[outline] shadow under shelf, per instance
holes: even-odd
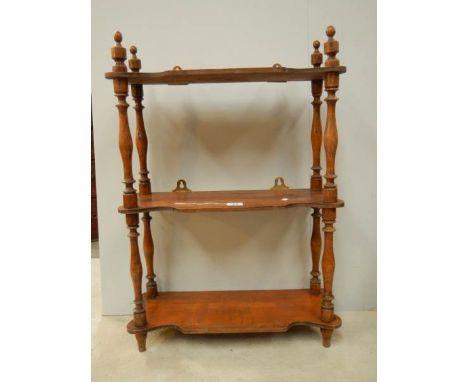
[[[119,213],[128,214],[161,210],[174,210],[184,212],[211,211],[237,211],[256,210],[291,207],[298,206],[305,206],[313,208],[338,208],[344,206],[344,202],[338,199],[336,202],[324,202],[323,190],[313,191],[309,189],[287,189],[285,190],[246,190],[224,191],[194,191],[172,192],[154,192],[150,194],[138,194],[138,203],[136,208],[129,208],[119,207]]]

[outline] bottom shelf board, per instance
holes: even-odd
[[[184,292],[163,292],[153,299],[145,299],[145,305],[147,324],[146,328],[135,328],[133,321],[129,322],[127,328],[130,333],[153,330],[158,328],[171,327],[188,334],[273,332],[286,332],[290,327],[298,325],[317,326],[323,328],[334,329],[341,326],[341,319],[337,316],[330,322],[323,322],[320,318],[320,295],[314,294],[308,289],[296,289],[292,290],[236,291]]]

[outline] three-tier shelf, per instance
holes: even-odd
[[[283,332],[296,325],[316,326],[320,328],[324,346],[329,347],[333,330],[341,326],[341,320],[334,312],[332,288],[334,271],[333,237],[336,209],[343,206],[344,202],[337,198],[337,188],[335,182],[335,158],[338,140],[335,109],[340,74],[347,72],[337,58],[339,43],[334,39],[335,29],[331,25],[325,30],[328,38],[324,45],[324,52],[328,56],[323,67],[319,41],[313,41],[314,50],[311,56],[312,67],[303,69],[287,68],[277,64],[271,67],[185,70],[178,66],[168,71],[153,73],[140,72],[142,62],[136,57],[137,47],[130,47],[131,57],[128,61],[129,73],[125,63],[127,50],[121,45],[122,37],[120,31],[114,34],[115,45],[112,49],[112,58],[116,63],[105,77],[113,80],[119,119],[119,147],[123,164],[124,179],[123,204],[118,211],[125,215],[130,241],[130,269],[134,292],[133,320],[126,325],[128,332],[136,335],[139,351],[145,351],[147,332],[158,328],[171,327],[188,334],[222,333]],[[174,189],[166,192],[152,192],[147,165],[148,142],[143,119],[143,85],[182,85],[208,83],[254,82],[285,82],[290,81],[311,81],[313,113],[311,132],[312,170],[309,189],[290,189],[281,177],[276,178],[273,187],[263,190],[201,191],[189,190],[185,179],[178,180]],[[150,225],[152,211],[173,210],[183,212],[210,211],[239,211],[289,207],[304,206],[312,208],[312,231],[310,244],[312,261],[310,288],[287,290],[179,292],[159,292],[153,265],[154,247]],[[127,98],[130,85],[136,113],[135,143],[140,167],[137,193],[133,185],[132,161],[133,143],[127,116]],[[143,250],[147,273],[146,293],[142,293],[142,277],[143,272],[138,243],[140,214],[143,227]],[[323,86],[328,95],[324,99],[327,106],[326,125],[322,135],[320,111]],[[326,160],[325,185],[322,181],[320,157],[323,142]],[[320,227],[320,219],[323,223],[323,255]],[[320,278],[322,272],[323,286]]]

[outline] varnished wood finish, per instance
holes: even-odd
[[[119,148],[121,155],[123,165],[124,177],[123,181],[125,185],[123,196],[123,203],[126,208],[136,207],[137,198],[136,191],[133,187],[134,179],[132,169],[132,157],[133,145],[128,121],[127,110],[129,105],[126,101],[128,94],[128,81],[124,78],[117,78],[113,80],[114,84],[114,93],[118,100],[117,106],[119,115]],[[119,73],[123,73],[127,71],[126,65],[123,63],[126,59],[126,49],[121,46],[122,36],[120,32],[116,32],[114,36],[116,46],[112,48],[112,57],[116,64],[113,67],[113,72]]]
[[[138,200],[137,207],[132,209],[127,209],[123,207],[118,208],[120,213],[130,213],[154,211],[159,210],[175,210],[183,212],[210,211],[239,211],[263,209],[291,207],[296,206],[307,206],[319,208],[324,207],[341,207],[345,204],[340,199],[333,203],[325,203],[322,191],[313,191],[309,189],[289,189],[284,191],[266,190],[247,190],[225,191],[202,191],[180,192],[156,192],[149,195],[139,195]]]
[[[333,333],[333,329],[321,328],[320,328],[322,336],[322,342],[324,347],[330,347],[331,343],[331,337]]]
[[[311,81],[311,87],[313,98],[312,104],[313,106],[313,113],[311,133],[312,157],[312,170],[313,172],[311,177],[310,188],[314,190],[322,190],[321,162],[322,132],[320,109],[322,104],[321,99],[323,84],[323,79]],[[316,40],[313,44],[315,50],[311,56],[311,62],[315,67],[319,67],[322,63],[322,55],[319,50],[320,42]]]
[[[222,333],[283,332],[296,325],[318,326],[321,330],[324,346],[329,347],[333,330],[341,326],[341,319],[334,314],[333,278],[335,265],[333,242],[336,208],[344,206],[344,202],[337,198],[337,188],[335,182],[335,159],[338,141],[336,118],[336,93],[339,87],[339,75],[346,72],[336,56],[339,50],[338,42],[334,40],[335,28],[330,26],[325,30],[329,40],[324,44],[324,51],[327,56],[324,67],[319,41],[314,41],[311,59],[312,68],[301,69],[287,68],[275,63],[273,67],[187,70],[176,65],[172,70],[155,73],[140,73],[141,63],[134,45],[130,49],[132,56],[128,61],[129,73],[126,64],[126,49],[121,45],[122,35],[116,31],[112,57],[116,63],[105,77],[113,80],[119,117],[119,145],[124,171],[124,187],[123,205],[118,210],[126,216],[130,242],[130,272],[133,284],[135,305],[133,319],[127,326],[128,331],[135,334],[139,351],[145,351],[147,331],[171,326],[185,333]],[[182,178],[172,192],[152,192],[147,165],[148,140],[143,118],[143,84],[179,85],[204,83],[255,82],[285,82],[290,81],[311,81],[313,113],[310,136],[312,151],[310,189],[290,189],[279,176],[271,189],[223,191],[192,191]],[[310,246],[312,261],[310,288],[297,290],[190,292],[158,292],[154,270],[154,246],[151,230],[150,211],[171,210],[186,212],[209,211],[238,211],[293,207],[306,206],[313,209]],[[126,101],[130,84],[135,103],[136,119],[135,143],[140,167],[138,194],[133,186],[132,159],[133,144],[127,116],[128,105]],[[146,294],[142,294],[142,266],[138,244],[139,213],[142,213],[143,231],[143,249],[147,271]],[[322,134],[320,110],[323,87],[326,91],[327,116],[325,129]],[[326,168],[323,185],[320,160],[322,143],[325,150]],[[322,237],[319,227],[321,216],[323,223],[323,253],[321,257]],[[323,289],[320,278],[320,264],[323,278]]]
[[[320,317],[320,296],[312,294],[309,289],[297,289],[295,290],[240,291],[181,292],[161,292],[157,299],[145,299],[145,305],[148,321],[146,329],[138,329],[132,320],[127,327],[129,332],[134,333],[166,327],[171,327],[188,334],[221,333],[278,332],[286,332],[291,326],[302,325],[315,326],[330,329],[341,327],[341,320],[337,315],[329,322],[322,321]]]
[[[320,272],[319,268],[320,266],[321,241],[320,222],[320,210],[314,207],[312,217],[312,232],[310,246],[311,244],[312,266],[310,285],[310,288],[312,292],[316,294],[320,294],[321,287]]]
[[[331,202],[337,200],[337,188],[335,182],[335,159],[338,141],[338,135],[335,108],[338,99],[335,94],[339,86],[339,75],[336,73],[327,73],[325,77],[325,88],[327,92],[327,96],[325,100],[327,104],[327,114],[326,125],[324,135],[324,145],[326,156],[326,183],[324,187],[325,200]],[[339,50],[338,41],[334,40],[335,30],[334,26],[329,26],[326,31],[329,40],[324,44],[324,49],[328,57],[325,63],[325,67],[338,67],[340,61],[335,57]]]
[[[135,100],[136,120],[136,129],[135,138],[140,167],[139,190],[140,194],[147,194],[151,193],[151,185],[149,177],[149,172],[147,166],[147,152],[148,144],[147,137],[144,125],[142,112],[143,108],[142,104],[143,94],[143,89],[141,85],[132,85],[132,94]]]
[[[133,145],[129,126],[127,113],[128,105],[126,101],[128,94],[128,83],[126,79],[114,79],[114,92],[118,100],[117,106],[119,115],[119,145],[123,166],[125,188],[123,192],[123,203],[126,208],[132,208],[137,206],[137,196],[136,191],[133,187],[132,157]],[[130,271],[134,292],[134,301],[133,320],[136,327],[142,328],[146,327],[146,317],[143,305],[143,300],[141,287],[142,277],[142,266],[139,252],[138,241],[138,226],[139,218],[138,214],[130,214],[126,216],[126,221],[129,232],[128,236],[130,240]],[[115,32],[114,39],[117,45],[112,48],[112,57],[115,62],[113,68],[113,72],[126,72],[127,68],[124,62],[126,59],[126,49],[121,46],[122,36],[120,32]],[[141,335],[136,338],[140,352],[145,350],[145,342],[146,336]]]
[[[128,91],[128,87],[126,82],[114,83],[114,88],[119,101],[117,105],[119,112],[119,147],[122,159],[124,172],[124,178],[123,180],[125,187],[123,194],[123,205],[128,208],[136,207],[137,196],[136,191],[133,186],[134,182],[132,168],[132,155],[133,147],[131,135],[128,123],[127,112],[128,105],[126,99]]]
[[[324,225],[323,229],[324,233],[324,248],[322,260],[322,268],[324,285],[321,302],[322,314],[322,320],[328,322],[334,318],[334,306],[333,301],[334,297],[332,292],[335,263],[333,244],[333,235],[335,230],[334,226],[336,215],[336,209],[331,209],[327,208],[322,210],[322,217]]]
[[[154,266],[153,262],[154,256],[154,245],[152,237],[151,228],[151,217],[149,212],[144,212],[142,219],[144,227],[143,248],[144,255],[145,259],[145,263],[147,271],[147,277],[146,289],[148,298],[154,298],[158,295],[158,291],[157,284],[155,280]]]
[[[138,155],[140,168],[139,189],[140,194],[147,194],[151,193],[151,185],[149,177],[149,172],[147,166],[147,161],[148,141],[143,116],[143,112],[144,106],[142,105],[143,95],[143,85],[132,84],[131,86],[132,94],[135,104],[134,108],[136,113],[136,122],[135,143]],[[129,67],[134,72],[139,72],[141,65],[141,61],[136,57],[137,49],[135,46],[131,46],[130,51],[133,57],[129,59]]]
[[[146,350],[146,344],[147,332],[139,332],[135,334],[138,346],[138,350],[141,352],[147,351]]]
[[[140,168],[139,175],[139,191],[140,195],[151,194],[151,185],[149,177],[149,172],[147,166],[147,159],[148,141],[143,116],[143,112],[144,106],[142,105],[143,95],[143,85],[131,84],[132,94],[135,104],[134,108],[136,113],[136,120],[135,143],[138,155]],[[155,298],[158,293],[157,285],[155,279],[153,260],[154,260],[154,245],[150,226],[151,218],[149,212],[144,212],[142,219],[144,228],[143,235],[143,249],[147,273],[146,278],[147,278],[146,289],[148,298]],[[128,61],[129,67],[133,72],[138,72],[141,68],[141,61],[136,55],[137,49],[134,45],[129,48],[132,56]]]
[[[332,73],[327,73],[325,77],[325,88],[327,92],[327,96],[325,100],[327,104],[327,118],[324,136],[324,145],[326,156],[326,172],[325,176],[326,182],[324,188],[324,198],[326,202],[333,202],[337,200],[337,188],[335,182],[335,159],[338,141],[338,135],[335,110],[337,99],[335,94],[339,86],[339,75]],[[321,306],[322,310],[322,320],[329,321],[333,319],[334,311],[334,306],[333,301],[334,297],[332,292],[335,263],[333,245],[334,224],[336,217],[336,209],[332,208],[324,208],[322,212],[324,227],[324,250],[322,260],[322,268],[324,283]],[[335,30],[334,26],[328,26],[326,32],[328,39],[324,46],[324,51],[328,57],[325,63],[325,67],[339,67],[339,60],[335,57],[339,50],[339,45],[338,41],[334,40]]]
[[[306,68],[267,67],[261,68],[240,68],[218,69],[171,70],[155,73],[135,73],[111,72],[104,74],[107,79],[124,79],[131,84],[154,84],[183,85],[201,83],[222,83],[245,82],[278,82],[301,81],[309,81],[317,79],[324,79],[327,73],[346,73],[346,67],[342,66],[336,67]]]
[[[141,327],[146,326],[145,313],[143,306],[142,289],[141,285],[142,283],[142,275],[143,271],[140,256],[138,242],[138,214],[126,215],[127,224],[129,231],[128,236],[130,240],[130,271],[134,292],[134,304],[135,302],[134,315],[135,325]]]
[[[323,84],[323,79],[311,81],[311,88],[313,99],[312,103],[313,107],[313,114],[311,132],[312,160],[312,173],[310,181],[310,190],[322,192],[321,157],[322,139],[322,131],[320,109],[322,104],[321,99]],[[310,246],[311,246],[312,266],[310,285],[311,291],[316,294],[320,294],[321,287],[320,272],[319,268],[320,266],[321,239],[320,224],[320,210],[314,207],[312,217],[312,230]],[[321,66],[323,59],[322,53],[319,50],[320,42],[316,40],[313,43],[314,51],[311,56],[311,64],[316,68]]]

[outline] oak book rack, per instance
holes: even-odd
[[[337,187],[335,183],[335,157],[338,139],[335,111],[340,74],[347,72],[337,58],[339,43],[334,39],[335,29],[330,25],[326,30],[328,38],[324,45],[324,51],[327,56],[323,67],[319,41],[313,41],[314,50],[311,56],[311,68],[297,69],[282,67],[279,63],[269,67],[250,68],[186,70],[176,66],[172,70],[155,73],[140,73],[141,61],[136,57],[137,47],[130,47],[131,57],[128,61],[129,72],[125,63],[127,50],[121,45],[122,35],[119,31],[114,34],[115,45],[111,50],[115,64],[105,77],[113,80],[119,119],[119,147],[123,164],[124,179],[123,204],[118,211],[125,215],[130,241],[130,270],[134,293],[133,320],[128,323],[127,330],[136,336],[139,351],[146,351],[146,332],[169,326],[187,334],[222,333],[283,332],[296,325],[316,326],[320,328],[324,347],[329,347],[333,330],[341,326],[341,320],[334,312],[332,288],[335,263],[333,248],[333,240],[336,209],[343,206],[344,202],[337,198]],[[312,168],[309,189],[290,189],[281,177],[277,178],[273,188],[264,190],[212,191],[191,191],[183,179],[178,180],[174,190],[167,192],[152,192],[147,165],[148,142],[143,119],[143,85],[155,84],[180,85],[204,83],[259,82],[286,82],[290,81],[311,81],[313,113],[311,130]],[[289,290],[178,292],[158,292],[153,263],[154,247],[150,225],[152,211],[173,210],[184,212],[209,211],[237,211],[292,207],[305,206],[312,208],[312,230],[310,243],[312,263],[310,288]],[[133,187],[132,159],[133,143],[127,115],[127,98],[130,85],[136,114],[135,144],[140,165],[138,191]],[[147,273],[146,293],[142,293],[142,265],[139,252],[138,231],[140,213],[143,227],[143,250]],[[327,106],[326,125],[322,135],[320,111],[323,86],[328,95],[324,99]],[[326,168],[323,185],[320,162],[322,142],[325,150]],[[321,257],[322,241],[320,219],[323,223],[323,253]],[[323,287],[320,277],[320,264],[323,277]]]

